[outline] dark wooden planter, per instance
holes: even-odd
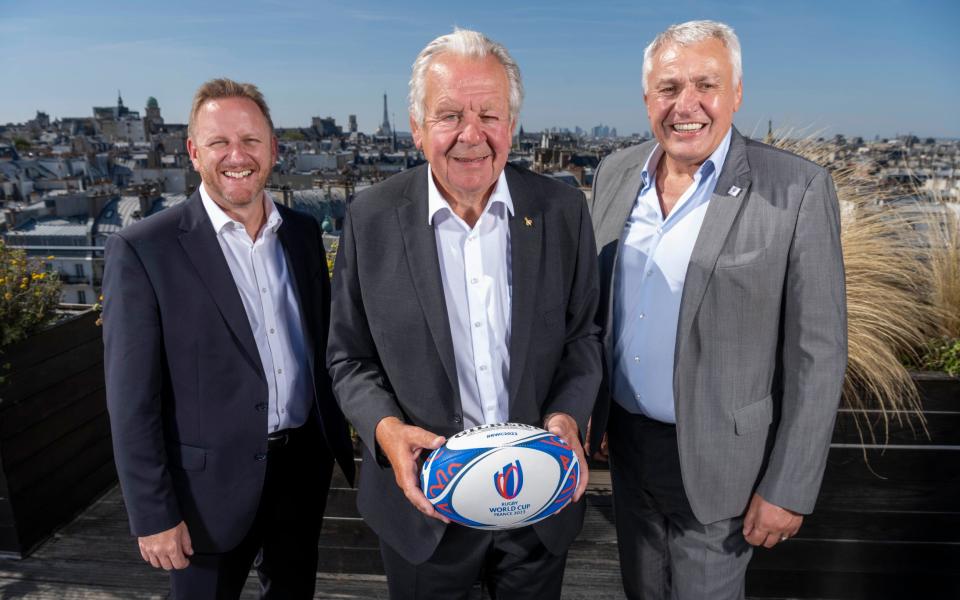
[[[798,537],[770,551],[758,549],[748,571],[747,595],[753,597],[846,599],[960,598],[960,379],[940,374],[921,373],[913,376],[921,392],[929,438],[915,422],[891,423],[888,444],[868,444],[863,448],[850,411],[840,411],[820,496],[814,513],[806,519]]]
[[[89,311],[3,349],[0,365],[9,364],[5,383],[0,388],[0,556],[24,557],[57,528],[70,520],[116,481],[105,397],[101,329],[96,325],[97,313]]]

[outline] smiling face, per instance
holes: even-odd
[[[192,163],[201,176],[205,188],[215,202],[229,214],[232,210],[244,208],[261,199],[263,191],[277,158],[277,142],[264,115],[251,99],[240,97],[229,97],[209,100],[203,104],[197,113],[192,137],[188,139],[187,146]]]
[[[652,131],[665,152],[668,161],[676,166],[689,169],[698,167],[713,153],[731,127],[734,113],[738,110],[742,97],[742,83],[733,84],[733,69],[727,48],[717,39],[709,39],[689,46],[665,45],[652,59],[652,68],[648,76],[645,100]]]
[[[410,117],[414,141],[430,164],[435,181],[447,200],[470,205],[482,204],[488,197],[505,165],[509,154],[514,126],[509,109],[509,83],[505,69],[493,55],[480,60],[451,54],[443,54],[434,59],[426,73],[424,122],[420,124]]]

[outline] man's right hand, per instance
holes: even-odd
[[[186,568],[189,564],[188,556],[193,556],[193,551],[190,536],[185,522],[182,521],[173,528],[156,534],[137,538],[142,558],[156,568],[162,568],[166,570]]]
[[[444,444],[445,438],[415,426],[406,425],[396,417],[386,417],[378,423],[375,432],[376,441],[392,466],[396,482],[410,503],[425,515],[447,523],[451,522],[435,510],[432,504],[426,499],[419,486],[419,468],[417,460],[423,450],[435,450]]]

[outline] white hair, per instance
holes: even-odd
[[[643,90],[646,95],[648,87],[648,78],[653,66],[652,62],[655,55],[666,46],[671,45],[688,46],[702,42],[712,38],[720,41],[728,49],[730,62],[733,68],[733,82],[734,88],[741,81],[742,73],[741,47],[737,36],[732,28],[724,23],[707,20],[696,20],[670,26],[661,33],[645,48],[643,58],[642,78]]]
[[[464,29],[455,28],[452,33],[440,36],[426,45],[416,58],[412,66],[412,73],[409,85],[409,111],[415,122],[422,125],[425,117],[426,74],[436,56],[447,53],[480,60],[492,54],[505,69],[509,84],[509,103],[510,117],[512,121],[518,117],[524,94],[519,67],[504,46],[488,38],[482,33]]]

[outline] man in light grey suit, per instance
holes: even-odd
[[[566,440],[582,458],[580,432],[584,432],[601,379],[599,331],[594,321],[599,294],[594,236],[583,194],[563,183],[506,164],[522,98],[519,69],[505,48],[477,32],[458,30],[430,42],[415,60],[410,85],[410,121],[415,141],[429,163],[397,175],[359,194],[348,208],[335,267],[328,361],[338,401],[364,444],[358,505],[365,520],[378,535],[391,597],[401,600],[466,598],[474,581],[481,575],[495,598],[559,598],[567,549],[582,526],[585,469],[572,505],[536,525],[492,533],[449,524],[437,513],[418,487],[418,460],[456,432],[478,425],[508,421],[544,426]]]
[[[742,98],[740,47],[732,28],[717,22],[697,21],[668,27],[644,51],[644,97],[655,140],[614,153],[603,161],[595,176],[591,208],[601,265],[601,311],[607,374],[593,420],[595,449],[604,430],[608,434],[623,585],[629,598],[743,598],[745,573],[753,546],[772,547],[798,533],[804,514],[812,512],[822,478],[846,363],[845,297],[837,197],[828,171],[794,155],[744,138],[731,124]]]

